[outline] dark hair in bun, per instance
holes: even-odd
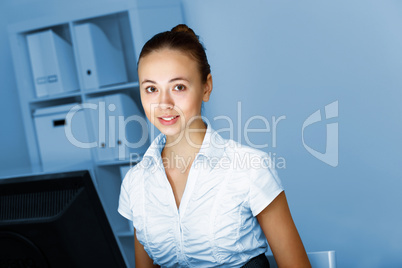
[[[179,24],[173,28],[169,31],[159,33],[152,37],[143,47],[139,57],[139,60],[154,51],[160,50],[166,48],[180,51],[188,53],[198,64],[201,76],[201,79],[204,83],[207,79],[208,74],[210,74],[210,66],[208,62],[204,47],[199,40],[199,38],[191,28],[184,24]]]
[[[185,32],[191,34],[196,38],[198,39],[198,37],[192,29],[190,28],[185,24],[180,24],[176,26],[171,29],[171,32]]]

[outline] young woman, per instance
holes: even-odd
[[[225,140],[206,123],[201,116],[202,103],[209,100],[213,86],[211,73],[204,48],[193,31],[185,25],[178,25],[170,31],[157,34],[145,44],[139,58],[138,67],[141,101],[147,117],[161,132],[149,147],[142,160],[128,172],[122,184],[118,212],[134,222],[135,234],[135,257],[136,267],[270,267],[265,255],[269,244],[279,267],[311,267],[299,235],[292,219],[281,183],[274,169],[270,167],[268,156],[263,152],[238,144],[231,140]]]

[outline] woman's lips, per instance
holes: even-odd
[[[168,116],[158,117],[158,119],[162,125],[171,125],[177,122],[177,121],[179,117],[179,115],[175,115],[177,116]]]

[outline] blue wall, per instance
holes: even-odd
[[[244,129],[247,119],[257,115],[266,118],[272,126],[272,116],[286,118],[279,122],[276,131],[276,144],[274,148],[272,132],[250,134],[250,141],[260,145],[268,143],[268,147],[262,150],[273,153],[278,161],[285,161],[286,167],[277,168],[284,185],[295,221],[308,251],[336,250],[338,267],[402,267],[401,195],[402,183],[401,172],[397,164],[401,162],[402,112],[402,77],[400,73],[402,69],[402,3],[395,1],[346,0],[330,1],[289,1],[233,0],[229,1],[197,0],[182,0],[186,22],[200,35],[206,47],[213,73],[214,87],[210,102],[205,105],[206,115],[216,129],[228,128],[227,120],[217,120],[216,116],[226,116],[234,122],[234,138],[245,143],[244,134],[238,135],[239,128]],[[57,2],[46,0],[32,2],[23,0],[0,2],[1,71],[0,108],[1,131],[0,148],[0,171],[26,166],[28,158],[14,80],[8,43],[4,41],[7,36],[5,16],[11,22],[52,13],[70,12],[79,5],[84,8],[100,2],[94,0]],[[316,123],[305,129],[305,143],[315,149],[324,153],[326,138],[326,123],[339,123],[339,165],[333,167],[312,156],[305,148],[302,141],[302,126],[306,119],[317,110],[324,111],[324,106],[338,100],[338,117]],[[255,120],[249,127],[263,128],[262,121]],[[238,106],[240,101],[242,121],[238,123]]]
[[[339,267],[402,267],[402,229],[401,196],[402,182],[400,166],[401,161],[402,113],[402,33],[402,3],[397,1],[310,1],[278,1],[244,0],[224,1],[202,0],[183,0],[186,21],[202,37],[211,63],[214,80],[214,88],[210,102],[204,107],[215,128],[229,127],[225,120],[213,120],[215,116],[226,115],[233,119],[234,127],[238,128],[237,102],[241,101],[243,129],[247,119],[255,115],[262,115],[272,124],[271,116],[286,116],[285,120],[278,123],[276,148],[272,146],[272,133],[257,133],[249,139],[255,144],[269,144],[265,151],[275,153],[286,160],[286,168],[278,170],[284,184],[294,218],[307,251],[336,250]],[[315,149],[325,152],[326,123],[339,123],[339,163],[337,167],[330,166],[315,158],[304,148],[301,137],[303,123],[309,115],[337,100],[339,117],[320,122],[305,129],[305,143]],[[255,120],[256,128],[264,127]]]

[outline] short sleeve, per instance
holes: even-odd
[[[264,209],[284,190],[280,180],[275,169],[266,164],[267,162],[265,158],[263,161],[264,165],[263,166],[253,170],[252,175],[250,179],[249,199],[249,203],[253,216],[256,216]]]
[[[131,169],[126,175],[121,185],[121,187],[119,199],[118,212],[124,217],[132,221],[133,219],[132,212],[130,208],[130,196],[128,190],[127,192],[128,187],[127,187],[130,180],[129,179],[130,173],[131,175]]]

